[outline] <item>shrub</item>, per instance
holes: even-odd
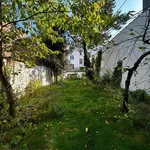
[[[134,91],[130,91],[130,96],[133,101],[137,103],[144,102],[150,102],[150,97],[146,92],[146,91],[138,89],[139,90]]]
[[[108,70],[104,73],[103,77],[102,75],[99,79],[96,80],[99,82],[103,84],[111,84],[113,82],[113,78],[112,73],[110,70]]]
[[[82,71],[85,71],[85,67],[80,67],[81,72]]]
[[[25,89],[25,93],[31,94],[38,88],[42,86],[42,84],[41,80],[37,80],[35,81],[30,81],[30,82],[26,88]]]
[[[73,74],[69,74],[67,77],[67,79],[77,79],[77,74],[75,73]]]

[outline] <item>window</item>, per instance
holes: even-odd
[[[70,60],[74,60],[74,55],[71,55],[70,58]]]
[[[79,59],[79,64],[83,64],[83,63],[82,59]]]
[[[80,55],[82,55],[82,51],[79,51]]]

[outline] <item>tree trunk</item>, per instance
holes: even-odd
[[[84,41],[83,43],[84,57],[84,63],[86,75],[90,80],[94,80],[93,73],[93,71],[91,69],[91,64],[89,59],[87,50],[86,45],[86,44]]]
[[[13,90],[11,85],[8,79],[7,78],[4,68],[3,57],[3,52],[2,54],[3,50],[2,45],[2,40],[1,38],[0,45],[0,80],[1,82],[7,97],[7,101],[9,105],[9,115],[13,117],[15,117],[15,103],[13,95]],[[2,36],[2,27],[0,31],[0,32]],[[2,26],[2,23],[1,24]]]
[[[7,101],[9,105],[9,115],[13,117],[15,117],[15,103],[13,94],[13,90],[11,85],[7,78],[5,73],[4,72],[3,66],[2,59],[0,59],[1,63],[0,61],[0,79],[4,88],[5,88],[6,95],[7,97]]]
[[[56,85],[58,82],[58,76],[56,72],[54,73],[55,81]]]
[[[96,76],[99,77],[100,75],[101,64],[102,56],[102,51],[100,51],[102,50],[98,51],[98,55],[96,59],[96,68],[95,73],[96,71]]]
[[[128,71],[127,80],[126,78],[125,84],[125,88],[123,96],[125,96],[123,98],[123,102],[122,111],[125,113],[129,112],[128,111],[128,103],[129,91],[130,81],[132,76],[134,72],[134,70],[135,72],[141,62],[146,56],[150,55],[150,51],[149,51],[147,52],[146,52],[139,57],[139,60],[138,58],[136,62],[135,62],[133,67],[129,69],[127,69]]]
[[[123,100],[123,104],[122,111],[125,113],[129,112],[128,111],[128,104],[129,90],[130,82],[133,72],[132,70],[129,70],[126,81],[125,82],[125,88],[123,96],[124,96]]]

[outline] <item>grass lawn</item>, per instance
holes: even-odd
[[[113,89],[108,86],[94,85],[89,81],[85,80],[71,80],[63,82],[57,85],[52,85],[40,88],[35,91],[30,95],[26,96],[21,99],[23,105],[35,105],[36,113],[38,120],[39,120],[29,134],[26,134],[17,144],[12,146],[10,149],[15,150],[87,150],[150,150],[150,136],[148,132],[145,127],[149,120],[144,115],[145,119],[146,120],[142,120],[134,118],[134,114],[130,113],[127,115],[122,114],[120,110],[121,108],[121,89]],[[4,145],[1,149],[7,149]],[[40,107],[36,108],[38,102]]]

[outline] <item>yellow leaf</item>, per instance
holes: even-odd
[[[86,126],[85,130],[86,134],[88,132],[88,128]]]
[[[3,123],[7,123],[7,120],[3,120]]]
[[[105,123],[108,125],[109,124],[107,120],[105,120]]]
[[[99,7],[100,7],[98,3],[94,3],[94,5],[95,9],[99,9]]]

